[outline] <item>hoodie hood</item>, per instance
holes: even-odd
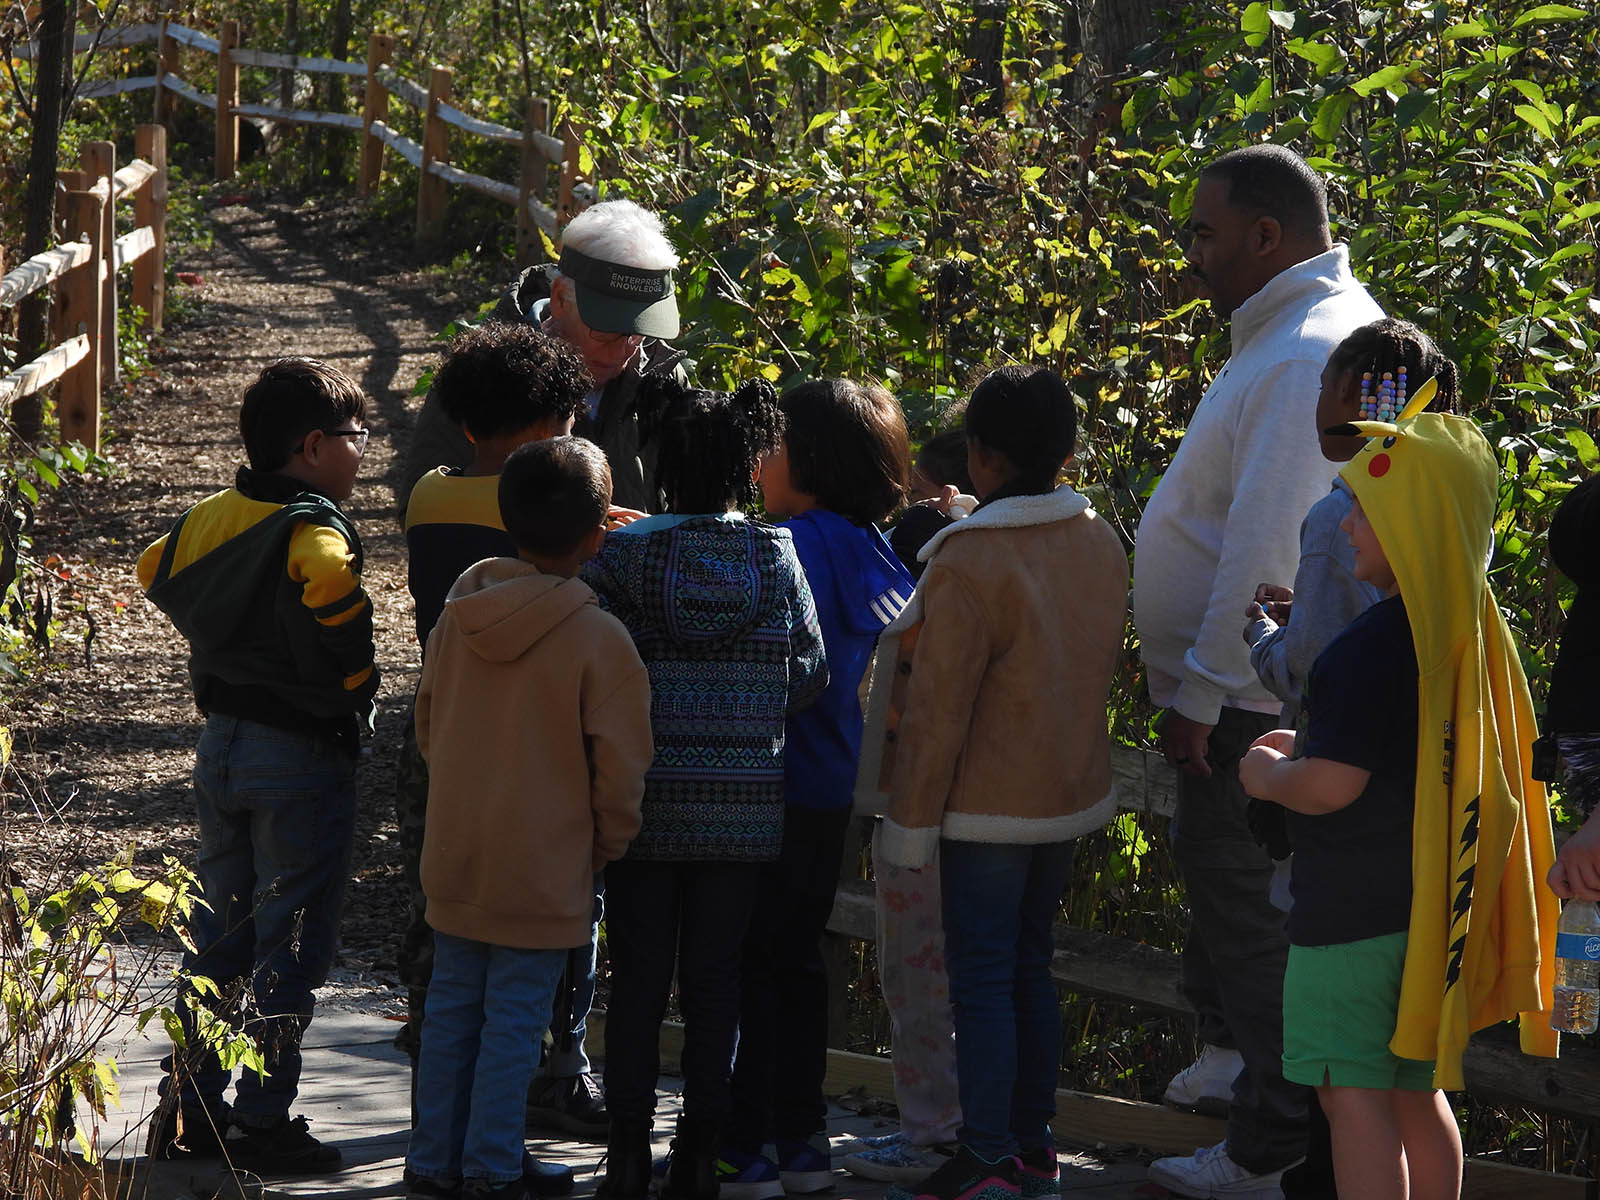
[[[1531,777],[1531,744],[1537,728],[1516,644],[1486,578],[1482,548],[1494,525],[1499,475],[1495,454],[1475,425],[1465,418],[1418,411],[1432,392],[1425,384],[1394,423],[1358,421],[1354,428],[1372,439],[1340,472],[1370,521],[1405,599],[1419,666],[1418,743],[1412,865],[1412,911],[1392,1051],[1401,1058],[1436,1059],[1434,1086],[1454,1090],[1462,1085],[1461,1058],[1470,1032],[1520,1015],[1522,1051],[1554,1057],[1557,1040],[1548,1027],[1558,903],[1543,881],[1555,855],[1544,787]]]
[[[451,615],[468,648],[488,662],[514,661],[582,607],[596,602],[593,591],[580,580],[546,574],[533,564],[510,558],[491,558],[476,563],[461,575],[446,598],[445,612]]]
[[[775,604],[772,578],[761,566],[771,558],[770,542],[790,536],[785,532],[729,514],[660,517],[607,536],[603,552],[585,568],[585,575],[595,579],[618,615],[632,611],[642,624],[673,644],[712,647],[740,639],[756,627]],[[624,623],[634,629],[636,621],[624,615]]]
[[[882,535],[872,526],[856,526],[840,515],[823,509],[814,509],[784,523],[782,527],[791,533],[819,612],[829,612],[849,634],[877,636],[908,603],[915,584]]]

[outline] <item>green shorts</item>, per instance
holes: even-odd
[[[1408,933],[1401,932],[1347,943],[1318,946],[1291,945],[1284,980],[1283,1009],[1284,1030],[1283,1077],[1307,1085],[1417,1091],[1433,1091],[1434,1062],[1395,1057],[1388,1045],[1395,1028]]]

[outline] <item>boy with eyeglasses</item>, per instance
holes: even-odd
[[[355,766],[361,732],[370,732],[379,677],[374,661],[372,605],[360,582],[362,550],[357,531],[338,505],[351,494],[368,439],[361,388],[340,370],[308,358],[287,358],[270,364],[244,393],[239,423],[249,465],[238,468],[234,486],[201,500],[139,557],[139,583],[190,644],[189,668],[197,705],[206,718],[193,774],[201,847],[196,869],[207,907],[194,909],[186,970],[216,982],[221,998],[207,1001],[221,1016],[247,1027],[261,1049],[267,1074],[243,1071],[231,1109],[224,1099],[232,1073],[196,1039],[192,989],[180,1007],[185,1042],[163,1061],[162,1102],[148,1141],[153,1158],[228,1158],[234,1167],[262,1174],[323,1173],[341,1166],[341,1153],[310,1135],[304,1118],[289,1118],[301,1069],[300,1042],[334,955],[352,854],[356,805]]]

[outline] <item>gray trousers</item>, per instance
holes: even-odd
[[[1183,992],[1197,1013],[1197,1035],[1203,1042],[1240,1051],[1246,1065],[1236,1080],[1228,1121],[1229,1154],[1238,1165],[1259,1174],[1281,1169],[1305,1154],[1307,1089],[1282,1078],[1282,990],[1288,947],[1284,914],[1268,900],[1273,861],[1247,828],[1247,797],[1238,780],[1239,761],[1254,739],[1279,724],[1273,716],[1224,707],[1208,742],[1211,778],[1180,774],[1176,810],[1170,834],[1172,852],[1187,891],[1191,923],[1182,958]]]

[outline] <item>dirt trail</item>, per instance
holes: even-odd
[[[284,354],[305,354],[328,360],[358,379],[369,396],[372,437],[355,494],[346,507],[364,537],[366,587],[374,599],[381,672],[378,730],[360,766],[360,814],[353,884],[343,932],[347,964],[388,971],[397,916],[404,903],[393,817],[393,763],[418,664],[406,578],[404,544],[395,515],[394,482],[417,406],[411,387],[438,350],[431,336],[466,305],[448,290],[448,276],[415,271],[410,250],[389,250],[348,202],[298,208],[251,197],[211,211],[215,246],[184,256],[179,268],[203,277],[198,315],[172,325],[155,357],[155,369],[107,409],[114,477],[73,482],[41,506],[35,538],[37,557],[59,556],[61,567],[50,588],[59,627],[48,654],[10,698],[8,721],[17,735],[17,776],[30,794],[11,798],[0,831],[0,858],[10,857],[32,888],[135,844],[144,863],[170,853],[191,862],[198,839],[187,785],[200,725],[188,684],[183,643],[140,591],[133,570],[138,553],[193,502],[230,483],[242,457],[236,426],[239,395],[262,365]],[[52,804],[64,812],[59,821],[41,821],[37,812]]]

